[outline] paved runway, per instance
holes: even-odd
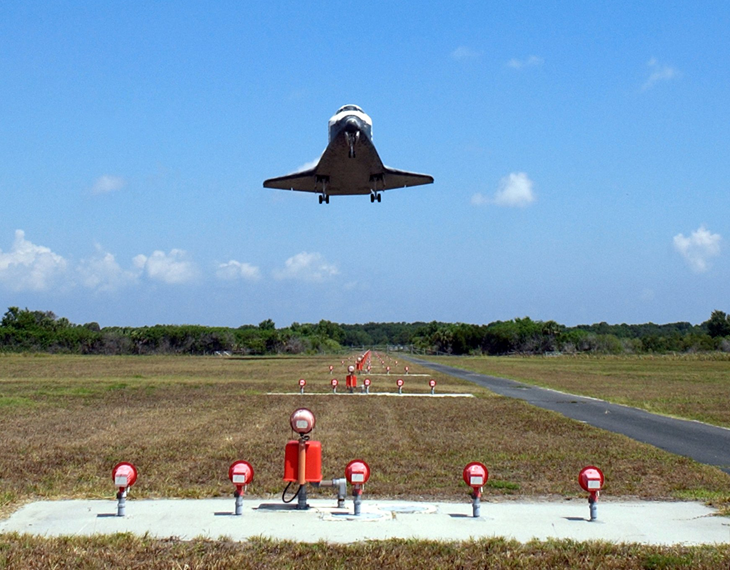
[[[650,444],[675,454],[689,457],[699,462],[715,466],[730,474],[730,430],[698,422],[672,418],[592,398],[574,395],[505,379],[468,371],[412,357],[407,357],[413,362],[441,373],[472,382],[500,395],[523,400],[533,405],[560,413],[565,416],[606,430],[625,435],[638,441]]]

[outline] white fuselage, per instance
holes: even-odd
[[[366,136],[372,141],[372,119],[360,109],[353,105],[346,105],[328,120],[328,142],[332,142],[340,132],[349,125],[354,129],[356,127]]]

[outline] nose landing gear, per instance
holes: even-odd
[[[377,201],[379,204],[381,201],[381,195],[379,192],[371,191],[370,198],[371,203],[373,203]]]
[[[349,158],[356,158],[355,147],[357,142],[359,141],[360,131],[354,132],[346,132],[346,138],[348,143],[349,149]]]

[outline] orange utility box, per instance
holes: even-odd
[[[322,481],[321,462],[321,442],[309,440],[305,442],[306,463],[305,468],[305,478],[307,483],[318,483]],[[291,440],[286,443],[285,452],[284,481],[290,482],[296,482],[298,479],[298,471],[299,441],[295,440]]]

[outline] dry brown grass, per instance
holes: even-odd
[[[32,498],[107,497],[112,493],[110,467],[120,459],[136,463],[141,477],[132,494],[138,497],[210,497],[230,494],[232,489],[226,478],[228,465],[238,458],[252,462],[257,476],[249,491],[254,496],[278,495],[283,488],[283,447],[291,435],[287,417],[299,406],[311,407],[318,420],[313,438],[323,442],[323,475],[327,477],[343,476],[345,464],[357,455],[370,463],[373,474],[366,492],[372,496],[463,500],[467,491],[461,480],[461,470],[468,461],[481,460],[490,468],[489,497],[580,494],[575,480],[580,467],[591,462],[603,467],[607,480],[607,496],[640,496],[649,498],[730,496],[730,477],[720,471],[522,403],[499,397],[459,380],[436,376],[439,391],[474,391],[478,398],[407,398],[342,395],[269,396],[268,391],[297,391],[297,378],[308,378],[308,389],[329,393],[329,358],[222,359],[210,357],[145,357],[7,356],[0,359],[0,502],[8,507]],[[410,389],[428,392],[427,377],[405,377]],[[374,389],[383,389],[380,377],[375,377]]]
[[[730,563],[730,545],[694,547],[677,546],[671,547],[564,541],[531,542],[527,544],[496,538],[458,543],[406,540],[373,541],[344,545],[323,543],[307,544],[256,539],[244,542],[218,541],[199,539],[185,542],[174,539],[162,540],[123,534],[109,536],[44,538],[13,534],[0,537],[0,568],[16,569],[75,568],[221,569],[230,568],[364,568],[439,568],[550,569],[559,568],[606,569],[656,569],[665,568],[726,569]]]
[[[441,363],[483,373],[522,381],[582,395],[604,399],[618,403],[642,408],[652,412],[702,421],[730,428],[730,356],[685,355],[681,356],[665,356],[517,357],[443,357],[434,359]]]

